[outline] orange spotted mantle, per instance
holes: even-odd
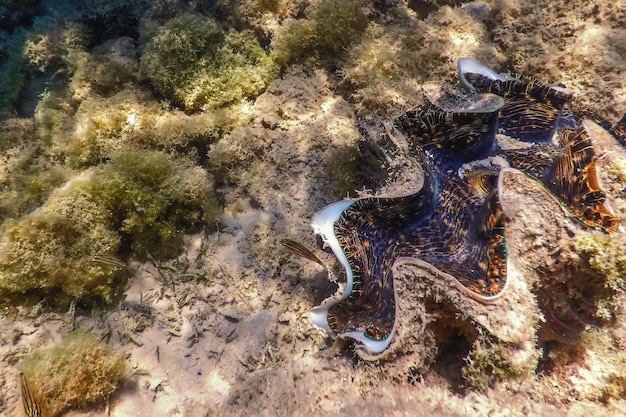
[[[605,196],[596,179],[595,155],[589,135],[570,109],[571,92],[561,87],[553,87],[517,76],[497,74],[471,59],[463,59],[458,62],[461,85],[477,94],[492,94],[502,97],[500,105],[483,111],[447,111],[431,103],[408,111],[393,120],[393,127],[403,135],[411,155],[418,160],[423,172],[423,185],[416,193],[399,197],[368,197],[335,203],[321,210],[313,219],[312,226],[328,245],[346,269],[347,281],[345,292],[326,301],[311,311],[312,321],[327,330],[332,337],[354,337],[369,353],[378,354],[387,349],[394,332],[396,310],[392,266],[401,257],[416,258],[455,278],[461,290],[479,302],[493,302],[504,293],[507,285],[507,256],[505,236],[505,216],[499,202],[498,179],[502,168],[518,169],[539,181],[584,225],[612,233],[619,227],[617,220],[604,205]],[[619,140],[624,141],[626,118],[608,130]],[[496,135],[504,135],[525,146],[501,148]],[[378,122],[364,121],[362,126]],[[493,164],[494,157],[503,162]]]

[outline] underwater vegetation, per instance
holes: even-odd
[[[465,364],[462,370],[463,383],[466,388],[477,390],[484,390],[491,386],[497,381],[512,379],[522,376],[531,374],[534,370],[531,363],[530,367],[528,363],[518,364],[512,364],[509,358],[506,358],[501,351],[500,341],[493,341],[481,334],[475,342],[467,356],[464,358]]]
[[[119,387],[123,379],[126,368],[123,353],[114,351],[100,342],[96,337],[88,333],[77,331],[66,336],[60,344],[52,348],[38,350],[25,358],[23,364],[23,372],[36,402],[45,416],[57,416],[72,409],[83,408],[101,403],[109,398]]]
[[[53,305],[68,305],[74,298],[84,302],[111,301],[119,290],[116,286],[120,271],[92,263],[90,258],[99,253],[116,253],[120,244],[120,239],[116,232],[110,229],[107,214],[92,196],[89,189],[90,175],[85,175],[71,180],[63,187],[54,192],[43,206],[17,220],[6,220],[0,242],[0,291],[6,300],[20,303],[30,298],[36,303],[43,297]]]
[[[32,139],[35,135],[35,125],[31,119],[21,118],[13,118],[0,122],[0,163],[2,167],[0,171],[0,219],[16,218],[37,207],[44,203],[52,190],[68,180],[73,174],[72,170],[67,167],[59,165],[53,165],[47,155],[42,154],[40,141]]]
[[[272,42],[272,54],[278,63],[284,66],[296,63],[307,62],[310,58],[325,59],[336,59],[339,54],[360,39],[368,24],[368,16],[369,12],[360,1],[325,0],[318,3],[310,4],[305,13],[306,17],[302,19],[287,19],[277,32]]]
[[[261,93],[277,69],[251,33],[224,29],[214,19],[198,14],[182,14],[143,38],[141,69],[136,41],[127,36],[110,39],[89,50],[88,44],[105,33],[89,26],[111,18],[122,5],[94,1],[73,21],[71,16],[56,20],[44,15],[35,17],[30,27],[16,25],[11,36],[0,41],[0,53],[5,58],[0,76],[12,79],[1,87],[3,119],[0,125],[0,146],[3,152],[0,185],[2,228],[0,232],[0,297],[9,304],[35,303],[43,299],[51,306],[62,309],[74,301],[86,306],[112,303],[122,293],[128,274],[125,268],[92,261],[101,256],[144,259],[149,255],[162,259],[178,254],[182,234],[207,224],[212,228],[219,217],[213,181],[209,173],[197,164],[205,160],[209,144],[249,119],[244,106],[232,103]],[[146,76],[168,76],[165,65],[157,68],[158,61],[185,64],[187,71],[177,68],[171,75],[179,78],[170,83],[186,89],[193,78],[205,87],[194,100],[195,109],[230,105],[229,109],[217,109],[189,115],[156,100],[145,87]],[[126,6],[141,10],[147,2],[138,1]],[[152,21],[145,18],[144,37]],[[31,117],[15,118],[16,113]]]
[[[210,178],[202,168],[180,160],[176,160],[164,152],[154,151],[135,151],[121,154],[102,168],[101,174],[95,177],[91,185],[94,195],[110,214],[113,229],[119,231],[123,251],[128,250],[140,257],[150,254],[157,257],[167,257],[174,256],[180,246],[180,238],[182,233],[203,224],[213,225],[218,217],[218,210]]]
[[[160,103],[152,101],[152,97],[144,92],[124,90],[110,97],[90,97],[82,101],[71,118],[71,129],[66,128],[53,106],[42,105],[38,110],[41,118],[50,117],[52,126],[51,133],[52,151],[55,157],[65,159],[67,165],[77,169],[91,167],[111,159],[113,155],[125,150],[157,149],[180,156],[184,159],[202,160],[205,156],[208,146],[230,130],[247,122],[250,118],[245,113],[245,106],[237,106],[189,115],[179,110],[169,110]]]
[[[615,297],[626,289],[626,245],[621,241],[612,238],[608,235],[601,233],[595,233],[588,237],[579,236],[575,240],[581,263],[596,276],[596,279],[588,281],[586,290],[588,293],[593,282],[598,282],[601,287],[595,291],[601,291],[606,295],[594,305],[594,316],[605,321],[613,321],[622,307]]]
[[[19,26],[8,36],[0,38],[0,120],[15,113],[30,116],[38,99],[37,95],[42,93],[46,88],[63,82],[67,74],[67,68],[73,53],[82,50],[88,41],[88,37],[85,26],[77,22],[61,22],[46,16],[37,16],[29,28]]]
[[[122,293],[125,275],[124,270],[93,262],[94,257],[104,255],[132,254],[142,259],[149,254],[159,258],[176,255],[182,233],[202,224],[212,224],[217,218],[218,212],[209,177],[201,168],[175,160],[166,153],[158,151],[125,152],[95,169],[84,171],[53,191],[44,205],[18,219],[5,221],[0,241],[0,295],[14,302],[22,302],[25,295],[32,297],[35,302],[42,297],[54,306],[67,306],[73,299],[85,304],[111,303]]]
[[[253,98],[261,93],[278,72],[272,59],[261,47],[252,33],[247,31],[229,31],[222,28],[218,22],[211,18],[200,14],[188,13],[175,17],[163,25],[146,21],[141,29],[140,68],[159,92],[187,110],[193,111],[217,108],[231,104],[245,98]]]
[[[475,20],[466,9],[443,7],[436,13],[432,13],[422,20],[414,19],[410,14],[398,8],[389,23],[370,22],[359,41],[346,50],[345,60],[339,71],[345,87],[352,91],[351,97],[357,113],[360,117],[392,117],[422,100],[420,85],[429,79],[430,74],[439,73],[443,78],[452,77],[451,73],[442,73],[447,65],[462,56],[470,54],[476,58],[489,62],[499,62],[504,59],[495,49],[482,46],[487,40],[488,34],[483,25]]]

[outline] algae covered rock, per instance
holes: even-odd
[[[226,109],[219,109],[189,115],[181,111],[168,109],[154,100],[152,95],[140,90],[126,89],[110,97],[90,97],[81,102],[72,118],[72,123],[52,135],[53,152],[56,157],[65,159],[68,165],[77,168],[88,168],[110,160],[121,152],[146,148],[162,150],[182,156],[187,159],[202,159],[209,144],[230,130],[247,122],[250,117],[246,112],[246,106],[231,106]],[[52,111],[41,106],[41,116]]]
[[[111,226],[120,233],[124,250],[131,250],[135,255],[142,256],[149,254],[159,257],[174,256],[180,245],[182,232],[203,224],[213,224],[217,218],[217,204],[212,193],[212,184],[204,169],[174,159],[165,153],[156,151],[137,151],[122,154],[103,167],[100,175],[94,178],[92,188],[95,197],[111,216]]]
[[[129,85],[137,84],[140,80],[138,53],[134,39],[127,37],[120,37],[106,42],[98,46],[89,52],[83,51],[75,52],[70,62],[70,66],[73,72],[70,88],[73,95],[72,99],[76,102],[86,99],[93,94],[108,97],[120,92]]]
[[[16,114],[31,116],[40,95],[61,85],[66,74],[71,55],[83,49],[88,40],[84,25],[74,22],[59,22],[48,16],[37,16],[29,28],[19,26],[10,34],[6,33],[0,37],[0,114],[3,118]]]
[[[8,297],[12,294],[23,301],[24,295],[29,295],[37,299],[43,296],[53,304],[67,305],[74,298],[89,302],[98,301],[111,301],[116,294],[115,285],[120,271],[91,262],[96,254],[116,253],[119,247],[120,239],[116,232],[110,229],[108,215],[91,194],[88,187],[94,173],[87,173],[71,180],[54,192],[43,206],[17,220],[7,221],[4,225],[0,242],[0,293]]]
[[[386,118],[391,117],[422,101],[421,90],[422,84],[436,74],[443,78],[453,76],[454,66],[449,64],[464,56],[472,56],[482,61],[495,63],[504,61],[504,56],[494,48],[487,46],[488,32],[483,24],[473,19],[470,12],[464,8],[442,7],[424,19],[416,19],[405,10],[398,8],[388,24],[382,25],[375,22],[370,23],[359,40],[346,50],[345,59],[340,71],[346,86],[352,90],[356,113],[360,117],[369,117]]]
[[[126,368],[123,356],[120,352],[116,352],[104,345],[93,335],[79,331],[69,334],[57,347],[36,351],[24,360],[23,371],[39,405],[47,415],[53,416],[60,415],[67,410],[92,406],[105,401],[119,387],[124,375]]]
[[[212,18],[196,14],[183,14],[172,19],[162,26],[149,22],[145,23],[142,33],[140,68],[160,93],[188,110],[196,110],[222,107],[245,98],[255,97],[261,93],[276,74],[276,67],[269,56],[258,43],[251,32],[226,31]]]
[[[189,163],[175,161],[166,153],[154,151],[124,153],[115,158],[111,162],[83,172],[52,192],[46,203],[34,211],[16,220],[6,221],[0,236],[0,295],[9,301],[23,302],[24,295],[32,297],[33,301],[44,299],[54,306],[68,305],[73,299],[88,305],[113,302],[123,291],[125,274],[123,266],[113,266],[93,261],[103,256],[133,256],[141,258],[150,254],[156,257],[174,256],[179,249],[182,233],[202,224],[213,224],[218,216],[210,179],[202,169]]]
[[[326,59],[332,59],[335,55],[340,54],[347,48],[360,39],[368,24],[368,18],[369,10],[357,1],[326,0],[312,5],[306,9],[306,17],[302,19],[287,19],[284,24],[279,27],[272,43],[272,54],[281,65],[287,65],[295,63],[304,62],[311,57]]]

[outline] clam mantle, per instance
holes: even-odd
[[[413,180],[417,187],[410,193],[349,199],[331,204],[318,212],[312,219],[312,228],[332,251],[345,271],[345,285],[341,285],[339,291],[310,312],[310,318],[333,338],[355,338],[363,355],[377,357],[389,347],[396,329],[397,301],[394,286],[393,266],[400,260],[408,260],[451,282],[463,294],[480,303],[494,303],[506,292],[508,281],[506,235],[506,214],[501,205],[504,173],[521,172],[541,184],[566,212],[585,226],[610,234],[619,231],[618,221],[606,203],[606,196],[598,180],[594,138],[600,130],[623,143],[625,119],[610,128],[606,123],[579,119],[571,109],[572,92],[560,85],[549,85],[520,76],[499,74],[469,57],[458,60],[458,74],[462,90],[441,84],[427,86],[424,90],[425,105],[414,108],[397,117],[390,124],[364,121],[386,131],[396,154],[400,153],[417,164]],[[543,312],[552,318],[558,332],[563,320],[550,312]]]

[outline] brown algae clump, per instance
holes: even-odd
[[[74,332],[66,337],[57,347],[36,351],[24,360],[23,371],[39,405],[50,416],[60,415],[67,410],[95,405],[104,401],[119,387],[124,375],[126,368],[123,355],[103,345],[95,336],[82,332]]]
[[[277,69],[272,59],[261,47],[251,32],[222,29],[216,21],[211,18],[196,14],[183,14],[172,19],[162,26],[149,21],[144,24],[142,31],[140,69],[147,76],[158,91],[187,110],[198,110],[222,107],[236,102],[244,98],[256,97],[261,94],[277,73]]]

